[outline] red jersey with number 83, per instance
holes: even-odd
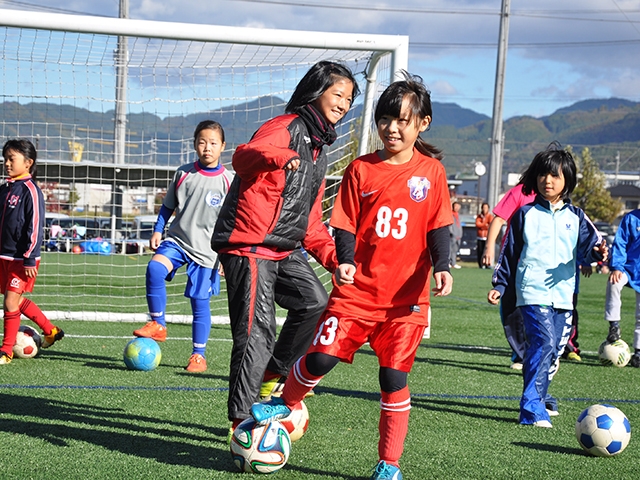
[[[342,317],[352,317],[377,321],[403,321],[427,325],[428,318],[431,260],[427,242],[427,232],[452,224],[452,213],[446,173],[440,161],[423,155],[414,149],[413,157],[409,162],[399,165],[385,163],[375,152],[356,159],[347,168],[334,206],[330,223],[332,227],[354,233],[356,237],[355,257],[356,271],[353,285],[334,286],[327,309]]]

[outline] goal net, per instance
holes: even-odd
[[[394,77],[394,73],[407,67],[408,37],[270,30],[38,13],[0,9],[0,135],[3,141],[18,137],[30,139],[38,148],[37,179],[45,196],[47,212],[46,245],[33,298],[51,318],[121,321],[146,321],[145,272],[151,253],[145,245],[172,174],[179,165],[196,161],[192,133],[199,120],[219,120],[225,131],[227,147],[221,159],[228,169],[235,146],[246,142],[263,122],[281,113],[298,81],[315,62],[326,59],[341,62],[353,69],[363,92],[338,128],[339,138],[328,152],[330,162],[325,200],[328,215],[341,175],[350,160],[370,149],[373,103],[377,95]],[[168,287],[167,319],[171,322],[190,322],[190,305],[183,296],[186,279],[182,268]],[[211,300],[213,320],[227,320],[226,290]],[[326,284],[331,278],[319,265],[317,271]]]

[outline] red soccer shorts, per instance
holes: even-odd
[[[314,339],[307,353],[322,353],[336,357],[347,363],[352,363],[356,351],[368,341],[373,350],[378,358],[380,366],[410,373],[416,355],[417,349],[423,337],[425,326],[404,322],[382,322],[363,320],[351,317],[340,318],[333,312],[326,310],[319,322]]]
[[[0,293],[4,294],[8,291],[12,291],[21,294],[25,292],[32,292],[36,278],[30,278],[26,276],[23,262],[19,260],[13,261],[2,259],[0,259]],[[39,268],[40,260],[36,261],[36,270]]]

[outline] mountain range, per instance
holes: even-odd
[[[587,146],[602,169],[613,170],[616,157],[622,158],[622,170],[640,171],[640,103],[617,98],[585,100],[560,109],[550,115],[542,117],[520,116],[508,119],[504,122],[505,152],[503,172],[520,172],[532,160],[536,153],[555,140],[579,153]],[[190,141],[194,127],[201,120],[214,118],[223,125],[229,150],[241,143],[245,143],[263,122],[284,111],[285,102],[278,97],[266,96],[248,103],[225,107],[215,112],[201,112],[183,116],[160,117],[150,113],[133,113],[128,115],[128,138],[127,151],[129,160],[135,163],[153,163],[167,166],[179,164],[182,155],[193,150]],[[113,161],[113,111],[97,112],[68,105],[56,105],[41,103],[19,104],[15,102],[1,102],[0,109],[4,137],[24,135],[37,138],[39,151],[63,155],[69,151],[68,139],[76,138],[79,143],[92,143],[91,148],[85,147],[84,159],[99,161]],[[491,118],[453,103],[433,102],[433,125],[422,137],[445,152],[444,162],[450,175],[471,173],[476,162],[488,163],[490,152]],[[353,108],[349,115],[359,116],[362,104]]]
[[[617,98],[585,100],[558,110],[550,115],[537,118],[530,116],[517,116],[506,120],[503,125],[505,148],[503,171],[520,173],[539,151],[543,150],[551,141],[557,141],[564,146],[569,146],[579,155],[586,146],[602,170],[614,170],[617,155],[627,162],[621,167],[628,171],[640,171],[640,103]],[[490,117],[460,107],[454,104],[440,104],[433,102],[433,126],[424,137],[445,151],[445,163],[449,173],[470,173],[476,160],[488,165],[492,124]]]

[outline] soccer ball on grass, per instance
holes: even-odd
[[[595,404],[584,410],[578,417],[575,428],[577,440],[585,451],[595,456],[606,457],[617,455],[627,447],[631,434],[631,429],[629,421],[622,411],[613,406],[604,404]]]
[[[606,366],[613,365],[617,367],[623,367],[627,365],[631,358],[631,353],[628,344],[621,339],[611,342],[606,341],[601,344],[598,350],[598,355],[601,363]]]
[[[39,333],[32,327],[25,325],[20,325],[16,338],[16,342],[13,348],[14,356],[25,359],[35,357],[39,351],[42,343],[42,339]]]
[[[240,423],[233,433],[230,444],[230,449],[233,460],[237,467],[242,471],[250,473],[272,473],[282,468],[286,463],[289,457],[291,442],[289,435],[285,427],[278,421],[272,421],[264,425],[258,425],[254,419],[250,418]]]
[[[159,364],[161,360],[161,351],[156,341],[150,338],[135,338],[129,341],[125,347],[123,355],[124,362],[129,369],[135,370],[150,371],[155,369]]]

